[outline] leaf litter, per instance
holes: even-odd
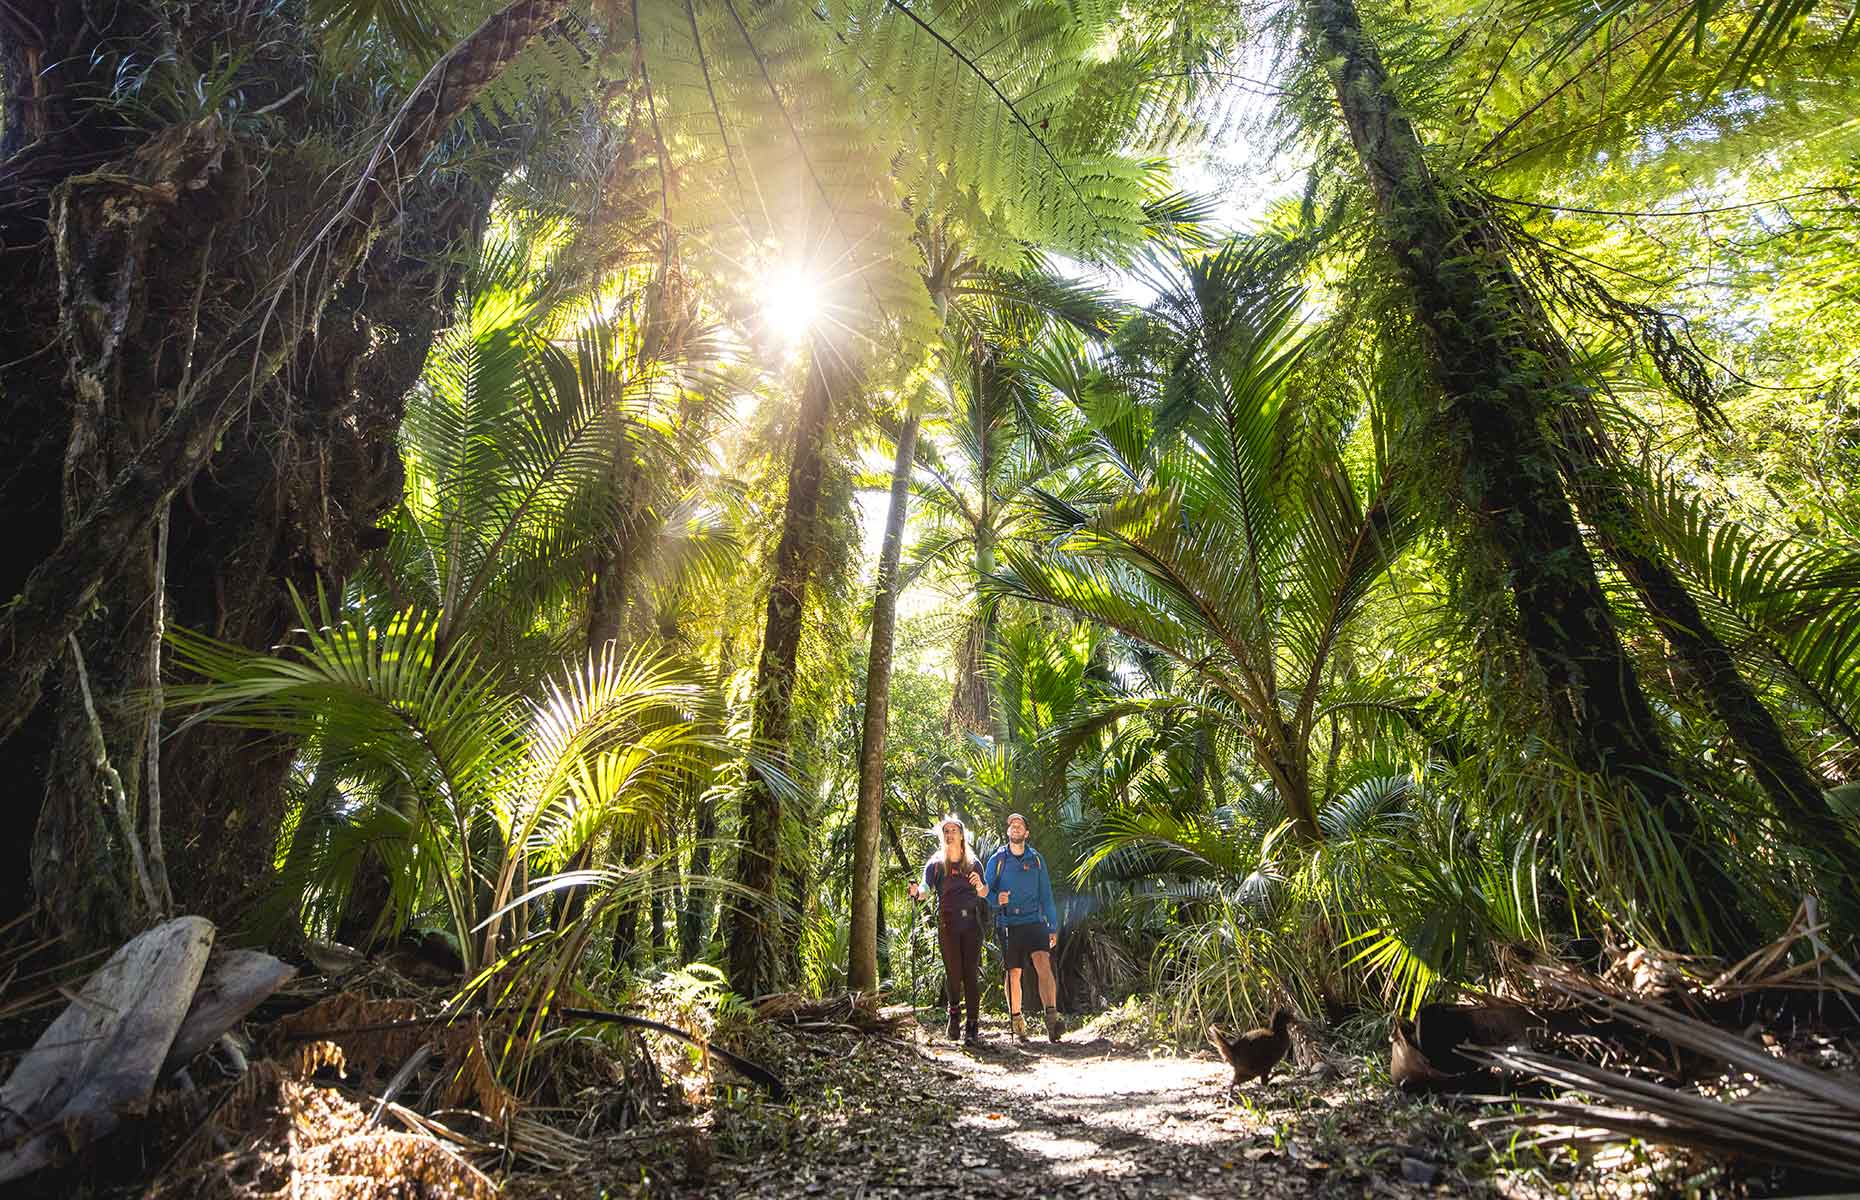
[[[1469,1123],[1476,1110],[1398,1095],[1373,1059],[1328,1056],[1306,1045],[1293,1072],[1229,1098],[1230,1069],[1210,1052],[1186,1055],[1084,1028],[1059,1043],[1014,1041],[1004,1020],[989,1020],[980,1047],[954,1045],[913,1024],[892,1038],[842,1030],[793,1031],[761,1025],[756,1051],[790,1078],[793,1101],[768,1105],[746,1089],[720,1089],[708,1112],[591,1142],[588,1165],[572,1173],[511,1179],[506,1194],[524,1200],[592,1200],[596,1196],[899,1197],[953,1189],[1003,1200],[1044,1195],[1119,1200],[1238,1196],[1540,1196],[1569,1192],[1543,1174],[1543,1160],[1512,1164]]]

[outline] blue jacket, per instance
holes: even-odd
[[[996,904],[999,923],[1006,927],[1042,922],[1048,933],[1058,933],[1057,911],[1047,867],[1039,853],[1028,843],[1022,856],[1016,857],[1009,846],[1004,845],[992,855],[983,874],[990,902]],[[1002,891],[1009,893],[1007,904],[1000,906],[998,898]]]

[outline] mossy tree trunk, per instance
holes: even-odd
[[[830,343],[817,333],[811,351],[808,372],[796,421],[784,516],[766,614],[753,701],[752,740],[757,753],[783,769],[789,762],[793,694],[810,574],[822,536],[818,514],[834,389],[843,373]],[[748,895],[729,904],[724,926],[730,984],[739,995],[753,997],[778,988],[792,976],[792,950],[781,913],[783,802],[780,789],[759,763],[752,763],[744,809],[735,881]]]
[[[1435,377],[1447,400],[1443,436],[1451,441],[1459,497],[1508,572],[1520,633],[1538,675],[1554,736],[1576,766],[1641,799],[1675,843],[1707,927],[1686,929],[1682,913],[1661,914],[1667,937],[1734,951],[1749,937],[1749,925],[1735,905],[1737,890],[1711,852],[1615,626],[1597,572],[1576,522],[1547,422],[1570,385],[1545,353],[1532,299],[1479,207],[1433,174],[1352,0],[1306,0],[1304,12],[1313,47],[1331,77],[1348,133],[1375,195],[1380,225],[1430,345]]]
[[[1592,414],[1573,411],[1561,414],[1558,425],[1579,509],[1610,559],[1631,585],[1693,679],[1775,810],[1786,834],[1812,865],[1818,888],[1849,920],[1860,917],[1860,877],[1850,867],[1856,848],[1826,800],[1825,790],[1796,753],[1781,725],[1744,677],[1728,647],[1707,622],[1694,597],[1661,555],[1611,460]]]
[[[315,51],[298,10],[226,5],[23,3],[6,6],[0,37],[6,119],[0,179],[0,225],[33,301],[0,328],[0,357],[32,356],[28,373],[7,380],[9,401],[24,394],[62,469],[53,488],[28,436],[9,438],[0,476],[31,472],[39,499],[14,516],[34,521],[36,542],[6,557],[0,723],[5,762],[47,782],[32,841],[37,902],[69,952],[104,943],[146,918],[126,869],[147,829],[100,826],[95,783],[106,760],[134,807],[149,758],[150,715],[135,697],[158,673],[151,619],[164,596],[168,620],[275,641],[285,581],[339,577],[367,546],[382,492],[397,493],[392,436],[402,384],[389,386],[385,418],[358,377],[396,357],[344,350],[345,336],[372,349],[389,340],[370,327],[370,253],[377,231],[417,208],[417,180],[451,121],[566,4],[566,0],[517,0],[447,53],[386,122],[357,171],[329,171],[330,138],[382,115],[336,110],[358,97],[317,87]],[[288,750],[202,733],[190,745],[225,748],[205,762],[170,743],[163,821],[183,905],[226,921],[270,870]],[[238,50],[244,102],[280,127],[260,135],[214,111],[141,130],[115,110],[118,66],[168,53],[206,70]],[[103,702],[92,721],[72,678],[80,655]],[[243,503],[256,493],[275,503],[276,524],[255,513]],[[156,572],[162,515],[168,515],[167,572]],[[269,614],[227,631],[230,608]],[[400,348],[423,357],[416,335]]]

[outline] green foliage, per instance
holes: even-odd
[[[830,347],[859,370],[866,395],[837,398],[785,771],[788,924],[809,991],[841,978],[862,597],[853,457],[897,406],[923,411],[906,579],[938,594],[905,620],[888,762],[886,887],[908,878],[941,811],[959,808],[990,833],[1018,809],[1060,878],[1069,987],[1111,996],[1145,964],[1172,993],[1180,1026],[1374,992],[1408,1008],[1598,924],[1645,933],[1660,923],[1643,898],[1685,896],[1674,847],[1620,798],[1549,752],[1500,568],[1473,548],[1448,470],[1479,448],[1442,445],[1430,362],[1383,249],[1321,65],[1291,50],[1294,6],[842,0],[807,6],[684,1],[574,7],[481,102],[432,169],[467,177],[488,147],[523,147],[398,431],[407,481],[385,551],[279,655],[250,656],[180,633],[176,659],[211,680],[170,702],[302,740],[275,901],[287,923],[328,934],[383,874],[388,926],[439,917],[489,987],[538,1005],[568,985],[628,986],[598,942],[634,932],[651,897],[674,901],[704,948],[714,860],[738,831],[751,760],[750,696],[793,423],[794,374],[751,300],[785,267],[819,278]],[[1855,129],[1847,96],[1853,14],[1785,0],[1655,6],[1542,0],[1485,9],[1429,0],[1363,13],[1438,175],[1489,224],[1574,358],[1609,435],[1649,464],[1629,500],[1807,758],[1833,783],[1860,770],[1857,430],[1846,380],[1856,331]],[[1618,618],[1706,819],[1762,911],[1793,908],[1790,853],[1741,834],[1775,826],[1738,757],[1617,579]],[[490,3],[318,0],[326,103],[357,118],[319,151],[334,161]],[[1211,202],[1176,192],[1170,172],[1221,118],[1241,36],[1275,95],[1269,123],[1309,178],[1242,239],[1210,235]],[[210,117],[267,133],[261,62],[233,53],[124,68],[114,115],[139,129]],[[940,972],[929,933],[892,905],[888,976],[925,994]],[[587,657],[593,585],[620,565],[621,653]],[[699,963],[647,987],[679,1011],[712,1005],[718,980]],[[1143,306],[1067,276],[1070,260],[1137,268]]]
[[[1860,570],[1860,553],[1852,544],[1832,543],[1817,546],[1799,539],[1771,537],[1717,516],[1703,500],[1668,479],[1655,481],[1642,497],[1661,549],[1689,583],[1729,645],[1737,648],[1754,677],[1770,682],[1815,712],[1816,723],[1839,739],[1840,751],[1860,741]]]
[[[872,100],[890,107],[890,119],[905,133],[903,189],[931,211],[961,214],[977,238],[975,253],[989,265],[1013,265],[1026,241],[1084,257],[1106,256],[1140,240],[1151,183],[1144,163],[1125,152],[1143,117],[1151,81],[1142,52],[1099,61],[1095,51],[1118,35],[1119,12],[1107,6],[983,4],[967,0],[918,7],[886,0],[852,0],[827,18],[841,32],[843,65],[872,87]]]
[[[1809,0],[1756,0],[1740,4],[1693,2],[1685,5],[1655,6],[1632,0],[1614,0],[1608,4],[1579,6],[1558,2],[1523,5],[1519,16],[1527,20],[1546,20],[1560,26],[1551,50],[1559,55],[1595,41],[1610,49],[1640,43],[1632,49],[1647,58],[1634,79],[1636,86],[1657,83],[1682,55],[1719,63],[1714,85],[1737,88],[1802,44],[1821,52],[1843,55],[1853,48],[1855,10],[1849,5],[1846,15],[1822,8]]]
[[[1149,401],[1147,423],[1117,415],[1102,439],[1121,448],[1107,499],[1088,509],[1046,494],[1050,551],[1004,550],[1007,567],[991,582],[1001,593],[1053,605],[1121,632],[1182,664],[1242,717],[1255,759],[1285,797],[1305,836],[1317,836],[1310,786],[1310,743],[1336,655],[1378,576],[1411,532],[1401,499],[1386,476],[1352,479],[1319,410],[1288,384],[1314,343],[1294,330],[1298,293],[1273,283],[1270,264],[1277,247],[1234,244],[1209,258],[1182,263],[1180,281],[1136,325],[1146,356],[1137,368]]]
[[[260,656],[183,632],[174,634],[176,658],[207,682],[173,692],[170,702],[217,720],[300,738],[317,748],[319,770],[351,785],[343,806],[367,806],[370,844],[387,856],[396,887],[396,928],[436,901],[472,972],[491,964],[547,923],[535,900],[574,879],[561,873],[580,848],[602,832],[659,823],[688,780],[705,774],[717,749],[715,718],[700,678],[655,654],[592,658],[561,673],[529,699],[505,693],[469,649],[439,650],[437,617],[415,610],[381,627],[347,616],[305,611],[302,645],[278,656]],[[330,854],[303,861],[308,892],[336,886],[326,877],[354,864],[341,839],[332,839]]]

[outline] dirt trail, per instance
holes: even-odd
[[[1019,1044],[1002,1030],[974,1051],[942,1044],[925,1053],[967,1083],[954,1124],[963,1147],[961,1165],[989,1182],[1017,1177],[1037,1194],[1115,1194],[1159,1188],[1175,1195],[1203,1194],[1196,1185],[1206,1182],[1209,1194],[1229,1192],[1221,1180],[1234,1172],[1231,1144],[1236,1137],[1264,1131],[1244,1110],[1230,1107],[1224,1097],[1229,1071],[1220,1061],[1144,1055],[1101,1038]]]
[[[790,1139],[780,1152],[718,1163],[719,1171],[687,1194],[880,1197],[946,1192],[995,1200],[1053,1196],[1159,1200],[1163,1197],[1495,1195],[1497,1190],[1466,1167],[1465,1122],[1438,1108],[1408,1101],[1358,1067],[1289,1064],[1268,1086],[1250,1085],[1230,1100],[1228,1068],[1212,1055],[1180,1057],[1116,1043],[1085,1030],[1059,1042],[1016,1043],[1002,1020],[987,1022],[981,1047],[955,1046],[939,1037],[849,1051],[847,1062],[863,1060],[878,1097],[857,1097],[849,1086],[835,1108],[798,1116],[810,1135]]]

